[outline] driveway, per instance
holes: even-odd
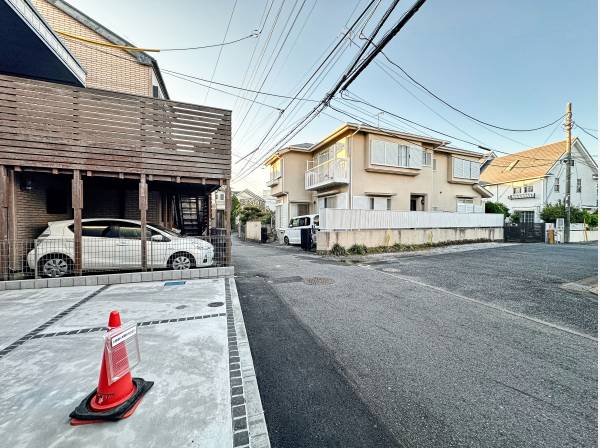
[[[211,447],[253,446],[268,448],[268,440],[235,284],[232,278],[208,279],[124,284],[107,286],[71,287],[0,292],[0,313],[3,317],[3,333],[0,337],[0,406],[3,410],[0,420],[1,445],[19,447],[85,447],[127,446],[162,447],[166,446]],[[97,385],[105,328],[110,310],[120,310],[123,323],[138,322],[141,362],[133,371],[133,375],[155,382],[134,414],[123,421],[74,427],[69,425],[69,414]]]
[[[238,242],[234,247],[238,287],[272,444],[276,447],[365,446],[537,446],[541,447],[596,446],[597,437],[597,297],[589,291],[563,287],[597,275],[597,247],[593,245],[548,246],[543,244],[483,245],[381,257],[365,257],[358,263],[348,263],[287,248]]]

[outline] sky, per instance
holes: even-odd
[[[199,78],[280,95],[293,96],[370,0],[172,0],[168,2],[153,0],[69,0],[74,6],[139,47],[166,48],[211,45],[238,39],[260,30],[260,36],[226,46],[199,50],[151,53],[159,62],[171,99],[232,110],[234,189],[249,188],[260,194],[266,189],[267,173],[260,162],[265,154],[277,148],[276,144],[316,103],[308,101],[294,102],[287,109],[290,99],[260,95],[255,99],[263,104],[252,103],[255,94],[213,84],[217,88],[243,97],[239,98],[172,76],[167,69]],[[429,0],[383,50],[387,57],[435,94],[457,108],[481,120],[502,127],[517,129],[533,128],[553,122],[564,114],[567,101],[572,101],[574,121],[595,134],[598,127],[597,102],[598,13],[596,1],[522,0],[485,1],[475,0]],[[410,81],[380,54],[348,89],[348,95],[456,138],[444,137],[357,102],[336,98],[331,104],[354,118],[328,108],[292,138],[289,143],[318,142],[343,123],[361,121],[391,129],[441,137],[458,147],[481,151],[477,145],[511,153],[565,138],[561,123],[533,132],[509,132],[481,125],[442,104]],[[306,98],[319,100],[333,87],[359,49],[346,39],[326,72],[318,76]],[[378,6],[362,32],[368,35],[392,0],[377,0]],[[414,2],[402,0],[375,39],[376,41]],[[574,136],[579,136],[590,153],[597,155],[597,141],[575,127]],[[251,157],[239,159],[258,148]],[[274,132],[266,135],[274,123]],[[275,108],[286,109],[283,115]]]

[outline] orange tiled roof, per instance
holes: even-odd
[[[522,180],[543,177],[555,163],[565,152],[566,141],[564,140],[535,148],[509,155],[493,159],[481,174],[480,179],[484,184],[494,184],[505,183]]]

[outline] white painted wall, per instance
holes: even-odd
[[[492,193],[493,197],[485,200],[492,202],[500,202],[508,206],[511,213],[515,211],[535,211],[535,222],[541,222],[539,214],[545,205],[564,201],[566,188],[566,164],[560,161],[551,168],[546,176],[542,178],[495,185],[487,185],[486,189]],[[598,209],[598,190],[597,169],[586,154],[585,150],[577,140],[571,149],[574,160],[574,165],[571,170],[571,204],[579,208]],[[533,185],[535,198],[508,199],[509,195],[513,194],[513,187],[521,187],[525,185]],[[558,176],[561,188],[559,192],[554,192],[554,182]],[[577,179],[582,179],[582,191],[577,193]]]

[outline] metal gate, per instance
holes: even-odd
[[[545,223],[512,223],[510,224],[505,224],[504,229],[504,242],[519,242],[523,243],[530,242],[545,242]]]

